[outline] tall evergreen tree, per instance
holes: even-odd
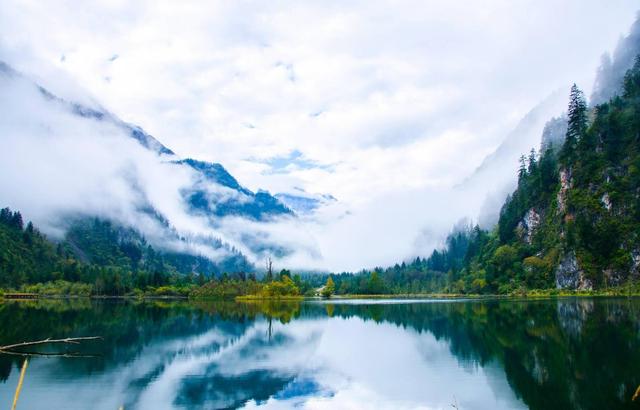
[[[528,158],[528,173],[531,174],[535,173],[537,168],[537,157],[536,152],[534,148],[532,148],[530,152],[530,154]]]
[[[519,159],[519,160],[518,181],[521,182],[526,177],[527,173],[526,157],[522,154]]]
[[[570,100],[568,110],[568,125],[565,142],[561,152],[560,160],[564,166],[575,160],[578,141],[584,136],[587,128],[587,107],[585,98],[583,92],[578,88],[576,84],[572,85],[570,93]]]

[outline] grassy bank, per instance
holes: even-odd
[[[307,298],[299,295],[279,295],[275,296],[263,295],[245,295],[243,296],[238,296],[233,299],[240,302],[245,301],[301,301]]]
[[[241,295],[236,292],[198,292],[191,288],[173,288],[169,287],[149,288],[144,291],[138,289],[124,295],[100,295],[92,294],[86,287],[78,286],[67,286],[71,284],[58,282],[55,287],[50,284],[29,287],[20,291],[0,289],[0,300],[10,300],[3,295],[27,291],[44,299],[73,299],[77,298],[96,299],[182,299],[199,300],[258,301],[298,301],[319,299],[319,296],[306,296],[293,294],[271,294],[264,292]],[[522,290],[505,294],[479,294],[445,293],[395,294],[347,294],[333,295],[329,300],[376,299],[431,299],[435,300],[454,299],[522,298],[585,297],[640,297],[640,283],[634,282],[615,287],[593,290],[539,289]]]

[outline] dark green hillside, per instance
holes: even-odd
[[[416,293],[429,292],[478,293],[506,293],[534,289],[566,288],[571,289],[605,289],[634,282],[640,277],[640,58],[624,77],[623,92],[606,103],[588,109],[582,92],[574,85],[571,90],[566,136],[560,147],[546,142],[541,153],[532,152],[521,158],[517,189],[505,200],[497,226],[491,232],[470,226],[452,233],[447,240],[445,249],[435,250],[429,258],[357,275],[342,274],[335,277],[337,293]],[[372,281],[381,282],[373,290]]]
[[[33,224],[29,222],[25,227],[21,214],[17,212],[12,212],[7,208],[0,210],[0,287],[15,287],[25,283],[35,283],[52,277],[66,268],[71,270],[73,263],[67,264],[62,254],[62,249],[56,247],[34,228]]]
[[[132,230],[119,227],[101,219],[84,219],[74,222],[69,229],[64,240],[58,243],[51,242],[29,222],[25,226],[20,213],[5,208],[0,211],[0,288],[18,289],[28,285],[58,281],[48,289],[34,289],[40,293],[62,293],[122,295],[137,289],[142,290],[172,285],[176,290],[197,283],[204,283],[206,276],[220,275],[223,270],[239,271],[252,268],[241,254],[226,260],[221,267],[204,257],[158,250],[149,245],[141,235]]]

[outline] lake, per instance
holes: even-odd
[[[571,298],[544,300],[364,300],[323,302],[243,304],[230,302],[52,300],[0,302],[0,345],[32,340],[73,336],[103,336],[105,340],[85,342],[77,346],[46,346],[30,352],[45,354],[65,353],[71,357],[30,356],[17,409],[174,409],[297,408],[330,409],[605,409],[640,408],[640,400],[631,400],[640,383],[640,300],[617,298]],[[10,409],[24,360],[22,356],[0,355],[0,409]]]

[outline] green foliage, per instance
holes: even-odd
[[[473,226],[458,227],[447,237],[445,248],[434,250],[428,258],[418,258],[385,269],[379,268],[354,274],[346,273],[304,280],[300,276],[283,269],[274,281],[269,258],[266,277],[263,283],[242,273],[230,277],[205,258],[171,254],[155,250],[138,234],[100,220],[82,220],[72,224],[65,240],[58,244],[50,243],[30,222],[25,225],[21,215],[6,208],[0,211],[0,288],[15,289],[31,285],[41,293],[61,294],[75,292],[96,295],[127,295],[135,291],[161,295],[189,295],[224,299],[252,295],[268,298],[311,294],[326,279],[323,295],[342,294],[507,293],[554,288],[557,265],[564,255],[575,253],[579,267],[597,289],[636,281],[640,273],[633,263],[640,251],[640,58],[625,77],[623,94],[589,110],[582,93],[575,85],[571,89],[566,137],[561,147],[545,146],[538,154],[534,150],[521,158],[517,187],[502,206],[497,226],[489,232]],[[248,263],[240,255],[230,265],[236,272],[243,272]],[[74,290],[65,284],[77,282],[89,286]]]
[[[576,151],[578,146],[582,141],[585,135],[587,127],[587,107],[583,92],[574,83],[570,92],[570,100],[568,110],[568,125],[565,142],[561,150],[561,154],[560,158],[562,164],[569,167],[576,159]]]
[[[126,295],[187,296],[196,284],[204,284],[207,276],[215,275],[217,267],[203,257],[158,252],[134,231],[114,226],[110,222],[97,219],[87,219],[74,222],[63,241],[56,244],[50,241],[36,229],[31,222],[24,225],[21,214],[4,207],[0,212],[0,288],[13,289],[27,289],[31,292],[48,296],[71,295],[122,296]]]
[[[399,294],[422,293],[522,293],[532,289],[554,289],[556,269],[563,255],[575,251],[579,267],[595,287],[617,286],[640,279],[638,269],[633,273],[633,255],[640,254],[640,57],[625,77],[623,94],[589,111],[583,93],[574,85],[571,90],[568,112],[568,125],[564,145],[557,147],[546,145],[539,154],[532,150],[528,156],[521,156],[516,190],[508,196],[501,210],[497,226],[490,233],[477,227],[465,227],[454,230],[447,239],[445,248],[433,251],[429,258],[420,258],[385,269],[377,268],[370,272],[336,275],[336,286],[340,294],[378,294],[383,286],[385,293]]]
[[[230,278],[215,279],[210,281],[202,286],[197,288],[191,292],[190,296],[194,298],[203,298],[224,300],[231,299],[241,296],[260,294],[263,288],[263,284],[252,279],[244,280],[237,278]]]
[[[253,299],[276,299],[298,297],[301,295],[300,288],[287,274],[281,274],[279,280],[266,281],[262,282],[258,281],[254,278],[245,278],[239,277],[231,278],[225,275],[220,279],[214,279],[203,285],[192,290],[189,297],[196,298],[221,299],[219,300],[240,298]],[[309,285],[297,275],[301,286],[305,288]]]
[[[381,294],[385,293],[385,286],[377,271],[373,271],[370,276],[368,283],[368,294]]]
[[[28,293],[33,293],[45,296],[78,296],[89,297],[93,292],[93,286],[90,284],[74,282],[70,282],[62,280],[57,280],[52,282],[39,283],[31,285],[26,285],[21,288],[21,291]]]
[[[266,297],[271,298],[277,298],[285,296],[297,296],[301,293],[298,288],[290,277],[283,273],[280,280],[270,282],[265,284],[260,294]]]
[[[229,299],[251,295],[263,298],[281,298],[313,293],[313,281],[303,279],[298,273],[291,278],[291,272],[283,269],[278,276],[278,280],[259,282],[253,273],[248,275],[243,272],[213,276],[216,267],[202,257],[194,257],[157,252],[136,232],[115,227],[109,222],[96,219],[77,222],[73,224],[64,241],[58,244],[51,243],[29,222],[25,227],[20,213],[5,209],[0,210],[0,288],[16,289],[45,296],[118,296],[191,297],[198,298]],[[192,269],[203,269],[196,273]]]
[[[329,276],[325,285],[322,290],[322,296],[326,298],[329,298],[334,294],[335,290],[335,284],[331,276]]]

